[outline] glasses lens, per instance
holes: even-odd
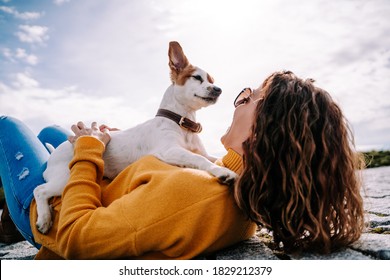
[[[234,106],[237,107],[242,104],[246,103],[249,99],[250,95],[252,94],[252,90],[249,88],[244,88],[239,94],[236,98],[234,102]]]

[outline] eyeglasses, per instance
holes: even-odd
[[[234,101],[234,107],[236,108],[241,105],[244,104],[248,103],[251,99],[253,103],[255,103],[263,99],[263,97],[259,98],[260,99],[253,100],[253,90],[250,88],[244,88],[238,95]]]

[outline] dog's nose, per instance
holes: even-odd
[[[222,92],[221,88],[217,87],[218,86],[213,86],[210,91],[210,95],[211,94],[215,96],[219,96]]]

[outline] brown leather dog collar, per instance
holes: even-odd
[[[165,117],[175,122],[181,127],[195,133],[199,133],[202,131],[202,127],[200,123],[197,123],[187,118],[173,112],[169,110],[163,109],[159,109],[156,115],[157,116],[161,117]]]

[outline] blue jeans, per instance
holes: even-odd
[[[57,126],[51,126],[44,129],[37,136],[24,124],[20,121],[14,118],[5,116],[0,116],[0,176],[3,185],[6,201],[10,214],[11,218],[22,235],[33,245],[39,248],[39,244],[35,243],[31,228],[29,216],[30,212],[30,206],[33,196],[33,189],[44,182],[42,174],[45,169],[49,153],[44,144],[49,143],[55,147],[67,140],[69,132]]]

